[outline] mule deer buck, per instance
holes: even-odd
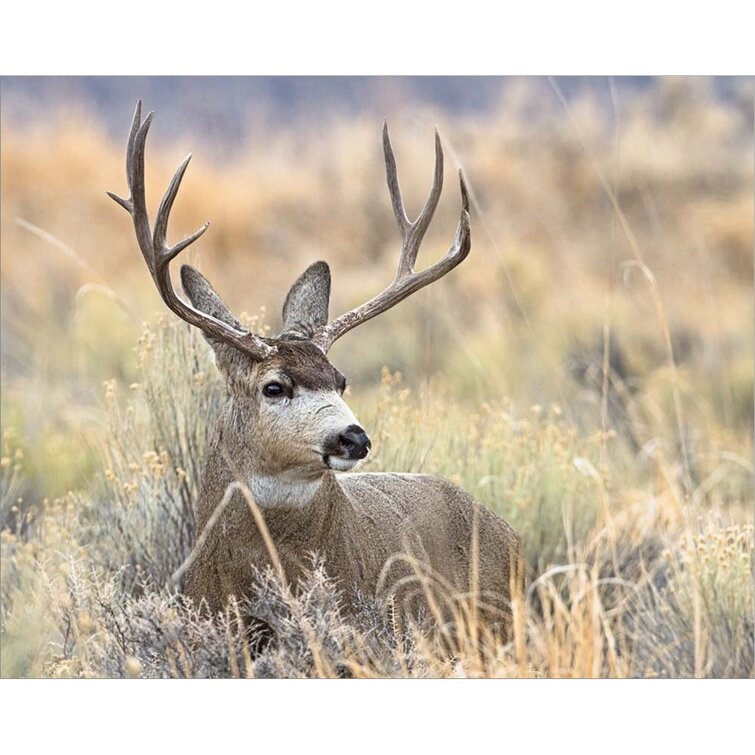
[[[217,613],[232,595],[242,598],[254,589],[253,567],[270,564],[269,540],[273,541],[285,576],[292,584],[307,565],[312,551],[323,555],[327,571],[350,597],[356,589],[367,595],[398,595],[398,583],[408,604],[413,574],[422,584],[411,600],[428,601],[427,583],[474,596],[491,620],[504,628],[508,616],[512,584],[521,573],[522,555],[520,539],[511,527],[451,482],[425,474],[347,473],[370,453],[371,440],[342,398],[347,380],[329,361],[326,353],[337,339],[453,270],[471,250],[467,189],[460,171],[462,207],[456,235],[445,257],[421,272],[413,270],[418,251],[440,198],[443,179],[443,151],[436,131],[434,176],[430,194],[417,220],[411,223],[405,212],[387,127],[382,132],[390,199],[403,241],[395,278],[380,295],[329,322],[330,271],[325,261],[312,264],[291,287],[283,306],[283,331],[277,338],[261,337],[246,330],[199,271],[185,264],[180,275],[191,306],[178,297],[171,283],[169,263],[206,231],[208,224],[171,247],[166,240],[168,218],[191,156],[182,161],[160,204],[154,226],[151,230],[145,200],[145,143],[153,113],[141,121],[141,106],[138,102],[128,138],[126,169],[130,198],[109,195],[131,214],[139,246],[158,291],[170,311],[203,332],[226,384],[227,397],[207,450],[196,511],[196,532],[207,534],[186,573],[185,594]],[[233,484],[246,486],[263,515],[266,533],[259,528],[247,499]],[[215,521],[213,516],[223,501],[227,503]]]

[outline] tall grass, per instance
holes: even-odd
[[[414,394],[387,370],[377,396],[355,395],[354,402],[374,412],[376,451],[369,468],[428,472],[451,475],[515,525],[524,539],[529,571],[528,589],[514,598],[514,637],[509,644],[475,630],[461,608],[455,631],[439,635],[429,624],[407,625],[396,608],[362,595],[356,616],[341,615],[339,588],[327,576],[327,562],[316,561],[302,583],[290,589],[274,571],[259,574],[256,593],[212,620],[184,602],[171,575],[190,553],[197,478],[187,454],[201,458],[207,427],[217,409],[219,387],[200,337],[174,321],[149,328],[138,345],[143,380],[122,397],[112,381],[103,388],[109,422],[102,430],[102,475],[88,492],[70,495],[29,511],[26,523],[13,518],[15,484],[23,459],[4,465],[3,529],[2,626],[3,674],[12,675],[139,676],[516,676],[751,675],[753,668],[752,528],[745,515],[722,510],[704,522],[692,520],[662,483],[648,491],[616,489],[599,469],[599,441],[566,428],[554,408],[546,414],[537,406],[518,419],[511,407],[484,406],[460,428],[459,409],[441,392]],[[263,637],[247,629],[249,616],[262,620],[273,630]]]

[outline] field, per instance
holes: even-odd
[[[722,97],[709,79],[659,79],[641,90],[598,79],[566,97],[557,81],[519,80],[486,112],[451,113],[402,102],[390,125],[409,214],[418,212],[432,177],[432,124],[437,123],[447,151],[446,189],[418,262],[425,267],[446,251],[458,217],[457,167],[463,167],[472,193],[472,252],[452,274],[340,340],[329,356],[350,379],[347,399],[375,443],[365,471],[421,471],[449,477],[510,522],[524,538],[528,586],[514,601],[514,639],[506,646],[460,622],[459,632],[439,634],[406,624],[388,607],[365,596],[360,617],[347,621],[338,612],[338,590],[315,555],[310,578],[294,590],[265,573],[251,605],[230,606],[225,616],[208,619],[182,601],[176,571],[189,554],[194,533],[192,510],[208,427],[223,393],[203,339],[162,309],[135,243],[128,218],[104,193],[125,191],[123,153],[133,102],[122,103],[123,134],[114,139],[81,104],[23,124],[3,116],[1,154],[2,269],[1,656],[3,677],[263,676],[748,677],[755,673],[753,559],[753,85],[747,78]],[[189,125],[176,139],[161,138],[160,102],[144,103],[157,111],[147,169],[149,204],[154,208],[184,152],[196,153],[172,216],[169,238],[178,239],[210,218],[212,227],[189,257],[258,332],[275,332],[287,287],[312,260],[327,259],[334,273],[332,315],[365,301],[392,278],[400,244],[384,181],[379,119],[356,112],[333,114],[312,128],[290,125],[251,136],[231,150],[197,147]],[[241,628],[243,610],[266,617],[277,641],[256,656]]]

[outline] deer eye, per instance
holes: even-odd
[[[286,392],[284,386],[277,382],[271,382],[264,386],[263,391],[264,395],[268,397],[277,397],[282,395]]]

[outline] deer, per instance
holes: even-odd
[[[461,488],[447,480],[427,474],[354,472],[371,451],[371,440],[343,398],[347,379],[328,359],[328,350],[338,339],[449,273],[467,257],[471,247],[469,201],[464,175],[459,171],[462,208],[456,232],[447,254],[425,270],[415,271],[415,261],[441,196],[445,159],[439,134],[435,130],[435,165],[431,191],[416,221],[410,221],[405,210],[387,123],[382,136],[389,196],[402,241],[395,278],[379,295],[330,321],[331,273],[325,261],[313,262],[292,285],[282,307],[282,330],[277,337],[260,336],[244,328],[201,272],[186,264],[179,271],[188,304],[174,291],[169,263],[204,234],[210,223],[171,246],[166,242],[169,216],[191,157],[182,160],[162,199],[151,229],[145,199],[145,143],[154,113],[142,120],[139,100],[131,124],[125,157],[129,199],[107,193],[131,215],[137,241],[160,298],[177,317],[200,330],[210,347],[226,389],[224,406],[210,434],[195,509],[197,542],[185,575],[184,595],[211,613],[223,611],[232,597],[239,601],[253,594],[256,568],[268,568],[274,559],[293,585],[303,574],[313,552],[323,556],[327,572],[347,597],[359,594],[399,601],[410,616],[421,606],[433,605],[440,620],[448,618],[448,593],[472,596],[486,619],[505,633],[510,620],[512,591],[522,578],[524,558],[521,539],[511,526]],[[344,611],[352,610],[352,598],[345,597]],[[264,519],[261,527],[254,507]]]

